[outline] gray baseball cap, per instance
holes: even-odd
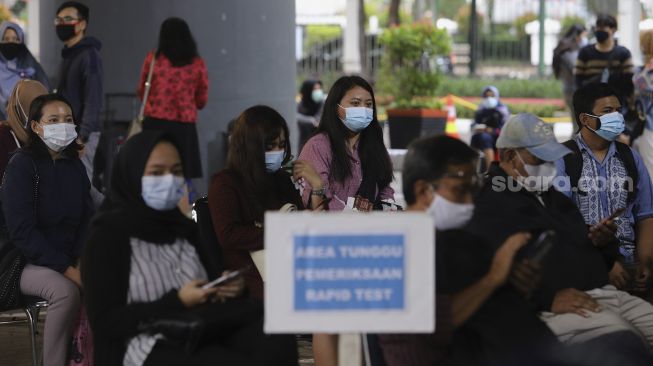
[[[503,127],[497,141],[496,145],[498,149],[513,148],[525,148],[536,157],[547,162],[553,162],[572,152],[572,151],[563,145],[557,142],[552,126],[546,123],[534,115],[527,113],[521,113],[510,118]]]

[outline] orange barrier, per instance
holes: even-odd
[[[458,138],[461,138],[457,130],[456,121],[457,118],[456,113],[456,109],[455,105],[453,101],[453,97],[450,93],[447,98],[447,106],[448,112],[446,124],[445,129],[445,134],[451,137]]]

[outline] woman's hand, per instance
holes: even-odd
[[[182,303],[188,308],[205,303],[211,296],[217,292],[217,288],[203,289],[200,286],[204,285],[207,282],[203,280],[192,280],[184,285],[178,292],[178,296]]]
[[[310,162],[298,160],[293,164],[293,178],[296,180],[302,178],[308,182],[311,186],[313,190],[318,190],[323,188],[323,184],[321,176],[317,172]]]
[[[243,276],[239,276],[221,285],[216,288],[217,291],[215,295],[217,299],[223,302],[228,298],[234,298],[240,296],[243,292],[245,288],[245,282]],[[225,271],[221,274],[224,276],[228,275],[231,272]]]
[[[64,276],[73,282],[79,287],[82,288],[81,277],[81,275],[79,269],[72,266],[69,266],[63,273]]]

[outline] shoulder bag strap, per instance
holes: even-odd
[[[144,116],[145,107],[148,99],[151,87],[151,81],[153,73],[156,57],[156,52],[153,52],[152,58],[147,78],[145,85],[144,97],[139,111],[138,118],[141,122],[143,120]]]

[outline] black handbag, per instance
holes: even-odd
[[[21,252],[11,241],[8,230],[3,216],[3,212],[0,204],[0,236],[0,311],[15,309],[24,304],[20,290],[20,279],[26,263],[26,259]],[[32,159],[34,174],[33,186],[34,192],[34,215],[36,215],[36,204],[38,195],[39,177],[36,165]],[[3,176],[3,184],[4,182],[4,174]]]
[[[160,342],[181,348],[188,354],[192,354],[199,344],[203,336],[206,323],[198,316],[191,313],[184,313],[176,316],[152,320],[144,323],[139,324],[138,329],[140,333],[144,333],[152,335],[159,334],[163,336]]]

